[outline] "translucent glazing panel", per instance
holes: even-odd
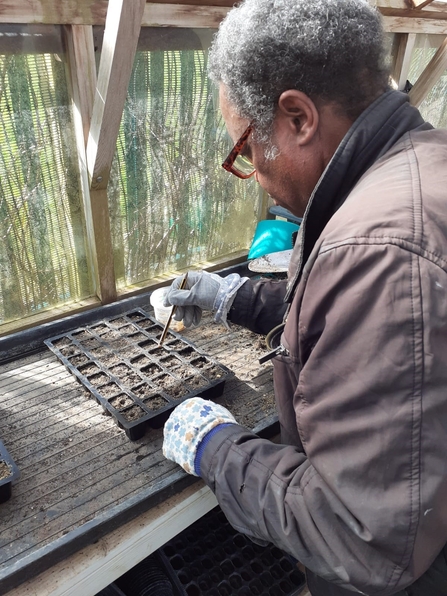
[[[436,127],[447,127],[447,69],[443,75],[433,87],[425,99],[419,107],[422,117]],[[409,80],[414,84],[435,54],[437,49],[445,37],[441,35],[418,35],[412,56]]]
[[[117,280],[120,287],[143,282],[161,274],[233,255],[249,248],[258,217],[260,194],[255,180],[242,181],[224,171],[220,166],[232,146],[218,109],[216,90],[207,77],[207,52],[194,32],[186,30],[170,40],[176,49],[150,49],[138,51],[134,64],[113,167],[113,173],[108,187]],[[153,40],[157,30],[150,29]]]
[[[93,293],[87,262],[77,155],[65,75],[65,68],[59,54],[31,53],[32,47],[29,53],[23,53],[23,47],[16,52],[0,54],[0,266],[0,323],[17,319],[53,307],[86,297]],[[28,46],[32,36],[26,36]]]

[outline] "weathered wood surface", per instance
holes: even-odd
[[[104,415],[101,407],[49,351],[0,366],[0,436],[20,469],[21,477],[13,487],[11,499],[0,507],[0,595],[18,582],[17,574],[11,580],[11,572],[36,559],[47,549],[56,548],[51,565],[65,552],[57,544],[70,544],[71,537],[100,517],[106,520],[119,505],[123,507],[162,482],[169,486],[170,478],[178,477],[179,467],[164,458],[161,452],[162,430],[149,430],[142,439],[132,443],[109,416]],[[250,428],[256,428],[275,415],[271,364],[259,365],[258,358],[265,350],[260,337],[238,327],[229,330],[211,323],[209,317],[200,328],[186,331],[184,335],[213,357],[234,371],[235,377],[227,381],[223,395],[218,401],[230,408],[239,421]],[[24,581],[50,564],[47,560],[37,570],[26,567],[20,574],[20,581]]]
[[[108,6],[107,0],[56,0],[3,0],[0,4],[0,23],[29,23],[79,25],[105,25]],[[159,25],[164,26],[183,26],[204,27],[215,26],[225,15],[233,4],[232,0],[224,0],[207,3],[191,0],[187,0],[183,3],[148,2],[145,8],[142,25],[147,26]]]
[[[0,4],[0,23],[27,23],[81,25],[104,25],[108,6],[107,0],[49,0],[3,0]],[[159,0],[155,2],[147,1],[142,23],[143,26],[203,27],[216,27],[234,3],[233,0]],[[429,20],[423,27],[433,33],[438,32],[439,20],[446,18],[445,3],[433,1],[427,4],[428,0],[417,0],[418,5],[417,9],[410,0],[369,0],[371,4],[377,6],[384,16],[408,19],[416,18],[418,22]],[[396,22],[385,20],[385,25],[389,31],[395,31]],[[398,32],[414,32],[407,23],[405,31],[400,30],[403,25],[401,21]]]

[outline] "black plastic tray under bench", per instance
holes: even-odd
[[[232,373],[229,369],[200,351],[190,342],[177,333],[169,330],[163,346],[157,345],[164,327],[142,309],[135,309],[119,316],[45,340],[45,343],[90,392],[107,413],[113,416],[119,427],[125,430],[127,436],[134,441],[142,437],[148,428],[158,428],[162,426],[173,409],[180,403],[191,397],[198,396],[208,399],[218,398],[223,392],[225,381]]]
[[[12,491],[12,482],[16,480],[19,476],[19,470],[3,443],[4,442],[0,441],[0,503],[7,501],[11,497]]]
[[[305,586],[305,577],[290,557],[273,545],[261,546],[253,543],[249,538],[235,530],[228,522],[220,507],[218,506],[159,549],[157,553],[179,596],[294,596],[300,594]]]

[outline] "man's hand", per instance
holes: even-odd
[[[218,426],[224,424],[236,424],[236,420],[228,410],[222,406],[195,396],[187,400],[175,408],[164,426],[164,434],[163,453],[165,457],[177,463],[188,473],[194,475],[199,476],[200,462],[196,462],[197,450],[208,433]]]
[[[183,320],[185,327],[198,326],[203,310],[216,312],[215,322],[222,321],[226,324],[226,316],[237,291],[248,278],[241,278],[238,274],[234,273],[224,277],[204,271],[189,271],[184,289],[179,289],[185,276],[180,276],[175,279],[165,295],[164,300],[164,306],[168,307],[173,305],[177,307],[174,316],[175,320]]]

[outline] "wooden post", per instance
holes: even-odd
[[[117,296],[107,192],[107,186],[126,97],[139,35],[146,0],[109,0],[103,44],[86,153],[87,157],[87,168],[90,185],[90,209],[99,275],[99,285],[98,290],[102,303],[112,302]]]
[[[74,127],[75,131],[82,195],[82,203],[84,218],[86,223],[87,245],[87,256],[95,293],[100,297],[99,289],[100,285],[99,267],[97,259],[96,243],[92,219],[89,182],[87,173],[85,149],[89,131],[93,105],[93,101],[96,85],[96,71],[92,27],[87,25],[68,25],[63,27],[63,37],[67,55],[68,79],[69,91],[72,99]]]
[[[398,90],[402,91],[408,78],[411,62],[412,54],[416,39],[416,34],[412,33],[395,34],[398,36],[398,45],[394,59],[392,74],[393,81],[394,81]]]
[[[447,68],[447,39],[446,37],[427,66],[418,79],[409,93],[410,101],[414,106],[418,107],[426,97]]]

